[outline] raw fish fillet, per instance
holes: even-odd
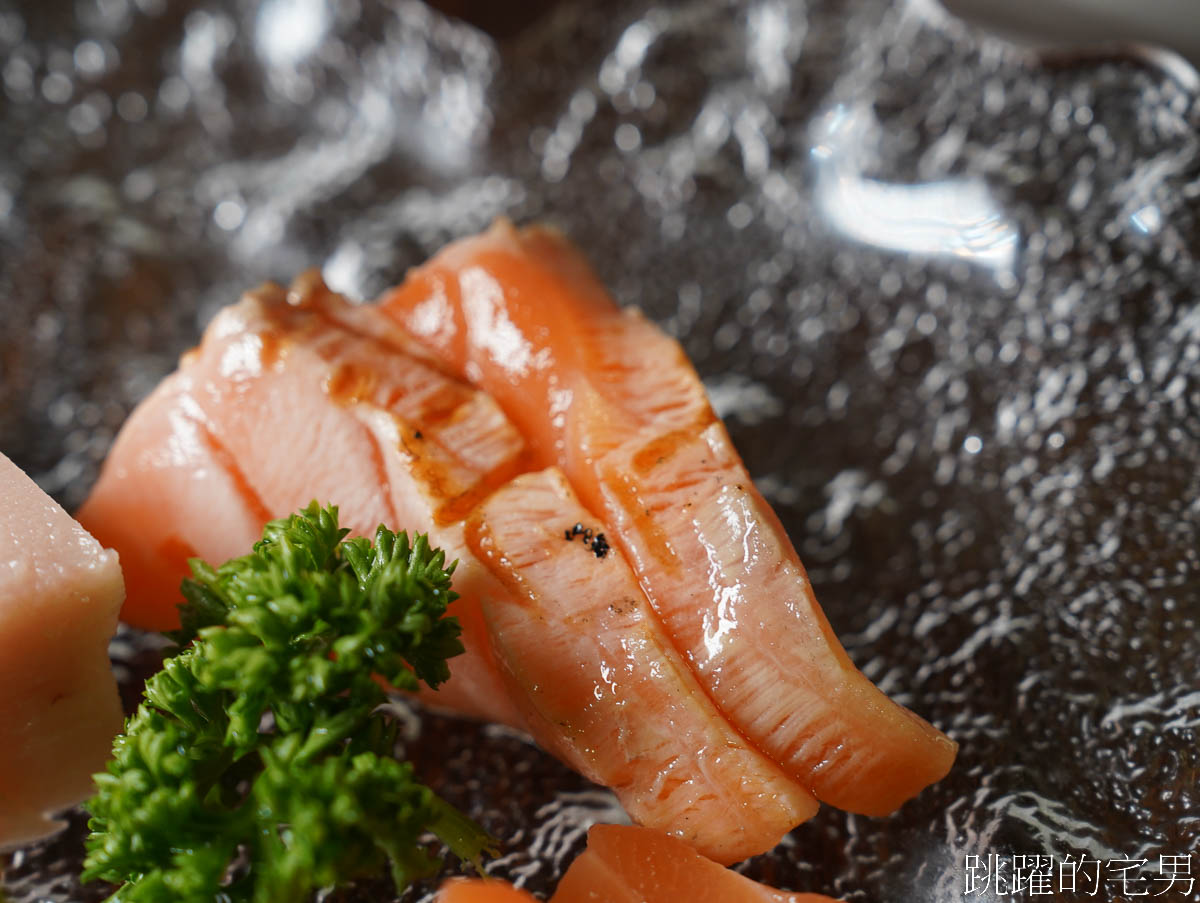
[[[451,244],[380,300],[381,307],[444,364],[492,395],[527,439],[540,465],[560,466],[588,510],[613,529],[610,539],[625,553],[654,609],[704,687],[732,723],[821,800],[854,812],[885,815],[949,771],[957,745],[918,716],[891,701],[853,666],[816,601],[803,567],[775,514],[756,489],[681,347],[636,311],[618,309],[578,251],[556,232],[536,227],[518,231],[502,220],[485,234]]]
[[[0,849],[50,834],[60,825],[48,815],[93,793],[92,773],[102,771],[122,722],[122,710],[107,651],[125,591],[116,553],[107,551],[11,461],[0,454],[0,713]]]

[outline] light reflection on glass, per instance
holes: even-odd
[[[815,200],[831,226],[851,238],[883,249],[963,258],[999,272],[1011,272],[1017,251],[1019,235],[1015,225],[1006,218],[985,184],[979,179],[958,178],[913,184],[890,183],[862,176],[862,157],[868,134],[878,126],[869,111],[839,105],[819,121],[811,156],[816,166]]]
[[[757,82],[767,91],[773,92],[785,89],[789,86],[794,53],[793,48],[798,47],[805,30],[803,22],[792,22],[786,5],[776,2],[765,2],[751,9],[747,15],[747,60],[754,73]]]
[[[1144,235],[1156,235],[1162,227],[1163,221],[1162,212],[1157,206],[1147,205],[1131,214],[1130,219],[1132,226]]]
[[[329,10],[324,0],[266,0],[260,8],[257,16],[255,42],[258,50],[268,63],[278,66],[292,66],[299,62],[320,44],[330,24]]]

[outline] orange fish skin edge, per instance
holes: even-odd
[[[792,892],[773,889],[725,868],[694,851],[687,843],[657,830],[632,826],[596,825],[589,830],[587,849],[572,862],[549,903],[736,903],[838,903],[835,899],[819,894]],[[434,903],[530,903],[538,898],[502,880],[453,878],[442,885]]]
[[[686,843],[670,835],[643,827],[599,824],[589,829],[587,850],[574,860],[560,882],[550,903],[735,903],[838,903],[825,895],[776,890],[723,867],[699,854]]]
[[[505,881],[494,879],[481,879],[453,878],[443,884],[435,897],[435,903],[537,903],[537,899],[527,892],[517,888]]]

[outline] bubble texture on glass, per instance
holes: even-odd
[[[685,344],[753,473],[795,541],[826,611],[856,664],[886,691],[947,731],[962,747],[951,775],[885,820],[827,809],[742,870],[773,885],[877,903],[962,900],[965,856],[1036,854],[1148,859],[1200,849],[1200,313],[1196,304],[1200,119],[1193,94],[1170,76],[1132,59],[1036,59],[968,30],[927,2],[860,0],[566,4],[516,38],[500,42],[414,2],[82,0],[0,7],[0,447],[69,508],[82,501],[124,416],[175,364],[214,312],[251,286],[317,265],[334,288],[367,301],[448,240],[483,229],[497,216],[554,222],[584,249],[621,303],[638,305]],[[408,715],[405,747],[427,780],[502,838],[506,853],[488,868],[547,897],[594,822],[622,818],[615,801],[509,732],[428,714]],[[11,855],[5,885],[14,901],[100,900],[106,889],[77,885],[84,818],[75,814],[66,834]],[[158,657],[150,638],[126,630],[111,647],[128,700]],[[386,900],[381,884],[326,897],[331,900]],[[1174,887],[1159,900],[1200,900]],[[428,901],[433,883],[402,897]]]

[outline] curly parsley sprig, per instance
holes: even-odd
[[[421,837],[430,832],[462,859],[476,862],[492,843],[483,830],[414,779],[411,765],[394,760],[395,726],[377,709],[387,698],[374,676],[411,691],[422,681],[434,688],[450,676],[446,660],[462,652],[457,621],[443,615],[455,597],[443,551],[430,548],[427,538],[378,528],[373,546],[366,538],[346,539],[335,509],[311,503],[303,512],[268,524],[253,553],[215,568],[194,559],[192,580],[184,581],[180,631],[170,635],[184,647],[146,684],[145,699],[116,741],[107,772],[96,776],[98,792],[86,805],[92,816],[83,878],[124,884],[109,900],[127,903],[162,901],[281,903],[305,899],[313,890],[390,870],[398,890],[436,869],[439,861]]]

